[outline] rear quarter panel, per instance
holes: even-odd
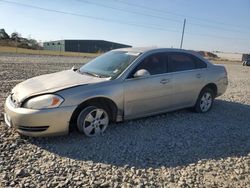
[[[207,84],[212,83],[214,83],[217,87],[217,97],[225,93],[228,85],[228,79],[226,70],[224,66],[220,65],[216,65],[210,64],[212,65],[208,66],[207,71],[206,80]]]

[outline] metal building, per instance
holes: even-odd
[[[44,42],[43,44],[44,50],[64,51],[71,52],[84,52],[88,53],[105,52],[113,49],[122,48],[131,47],[133,46],[118,43],[102,40],[59,40],[57,41]]]

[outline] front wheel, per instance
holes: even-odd
[[[213,90],[209,88],[206,88],[202,90],[197,100],[196,104],[194,108],[196,112],[203,113],[208,112],[212,107],[214,100],[214,96],[215,98]]]
[[[107,110],[104,109],[104,108],[92,106],[88,106],[90,107],[87,107],[81,111],[77,119],[77,124],[78,130],[86,135],[86,136],[91,137],[102,134],[106,129],[109,123],[109,116]]]

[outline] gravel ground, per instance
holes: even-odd
[[[0,187],[136,187],[250,187],[250,74],[250,67],[244,67],[237,63],[230,63],[224,62],[229,74],[229,86],[227,92],[215,101],[214,108],[206,114],[193,113],[187,110],[183,110],[151,117],[111,125],[103,136],[92,138],[86,138],[75,131],[66,136],[43,138],[26,138],[22,137],[12,129],[7,128],[1,120],[0,131]],[[0,77],[1,83],[0,88],[0,112],[2,112],[3,101],[13,86],[25,79],[38,75],[71,68],[74,64],[78,67],[89,59],[77,57],[72,58],[63,57],[20,55],[0,54]]]

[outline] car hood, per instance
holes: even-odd
[[[19,102],[21,102],[27,98],[31,96],[36,95],[47,93],[56,92],[56,91],[80,85],[88,84],[92,83],[96,83],[104,81],[109,80],[109,78],[100,78],[89,75],[81,74],[72,70],[65,70],[67,71],[63,71],[50,74],[43,75],[31,78],[25,81],[20,83],[13,88],[12,93],[14,98]]]

